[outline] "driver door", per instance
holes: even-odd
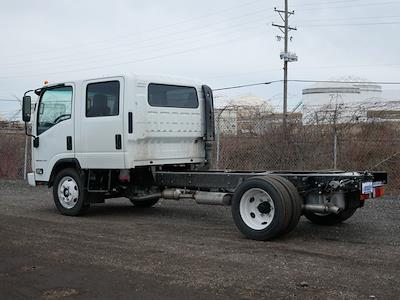
[[[33,169],[36,181],[48,181],[53,167],[58,160],[68,158],[74,158],[74,112],[73,108],[74,88],[73,84],[66,84],[61,86],[50,87],[41,94],[38,104],[34,131],[39,139],[39,145],[32,148]]]

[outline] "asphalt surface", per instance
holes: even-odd
[[[107,200],[105,204],[92,207],[86,215],[81,217],[68,217],[60,215],[55,209],[50,190],[44,187],[32,188],[22,181],[4,181],[0,182],[0,299],[240,299],[400,299],[400,200],[396,197],[385,197],[371,201],[344,224],[330,227],[315,226],[303,218],[292,233],[280,239],[270,242],[258,242],[245,239],[236,229],[232,220],[229,207],[217,207],[201,206],[191,202],[160,201],[155,207],[148,209],[137,209],[124,199]]]

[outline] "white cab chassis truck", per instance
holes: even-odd
[[[32,137],[32,173],[28,174],[29,185],[45,184],[52,187],[55,205],[62,214],[72,216],[80,215],[87,210],[92,203],[103,203],[106,198],[127,197],[138,208],[150,207],[162,198],[176,200],[191,199],[201,204],[230,205],[234,221],[240,232],[250,239],[269,240],[287,233],[294,229],[302,214],[315,224],[331,225],[341,222],[351,217],[357,209],[363,206],[366,199],[381,196],[387,179],[386,173],[380,172],[308,171],[244,171],[212,170],[211,154],[214,137],[214,118],[213,97],[211,88],[199,82],[183,79],[155,76],[121,75],[47,85],[35,90],[26,91],[23,100],[23,119],[25,123],[32,121],[32,133],[26,133]],[[39,96],[32,113],[30,92]]]

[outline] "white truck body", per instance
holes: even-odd
[[[162,199],[180,200],[191,199],[200,204],[221,205],[231,205],[233,219],[237,227],[246,237],[258,240],[268,240],[285,234],[294,229],[302,214],[315,224],[333,225],[345,221],[369,198],[382,196],[384,192],[383,186],[387,181],[387,174],[383,172],[348,172],[336,170],[322,171],[242,171],[212,170],[212,146],[215,137],[213,99],[211,88],[198,82],[179,78],[133,75],[123,75],[80,80],[45,86],[39,89],[26,91],[23,100],[22,118],[27,124],[31,119],[31,98],[28,93],[33,92],[40,97],[32,117],[32,134],[26,133],[32,137],[32,173],[27,174],[30,185],[45,184],[52,188],[55,205],[62,214],[74,216],[84,213],[92,203],[104,203],[105,199],[127,197],[136,208],[150,207]]]
[[[72,158],[77,159],[82,169],[131,169],[139,166],[194,163],[200,163],[204,162],[205,153],[203,136],[205,131],[204,112],[204,97],[201,91],[201,84],[192,80],[159,76],[144,76],[131,74],[118,76],[95,78],[88,80],[80,80],[62,83],[63,85],[72,88],[72,106],[70,118],[58,123],[42,133],[38,132],[38,125],[36,121],[40,104],[38,102],[33,113],[32,132],[39,138],[40,144],[37,148],[33,147],[32,160],[32,167],[34,175],[30,174],[30,182],[37,181],[47,182],[54,166],[59,160]],[[88,117],[86,103],[88,85],[95,83],[109,82],[118,81],[120,86],[119,93],[119,109],[118,114],[111,116]],[[153,106],[148,103],[149,84],[155,84],[196,88],[198,106],[194,108],[168,107]],[[115,137],[118,133],[122,137],[121,149],[115,149]],[[72,150],[66,150],[66,136],[72,137]],[[132,113],[132,133],[128,133],[128,113]],[[45,86],[50,88],[59,84]]]

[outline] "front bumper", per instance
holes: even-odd
[[[32,173],[28,173],[27,176],[28,181],[29,185],[34,186],[36,186],[35,175],[33,172]]]

